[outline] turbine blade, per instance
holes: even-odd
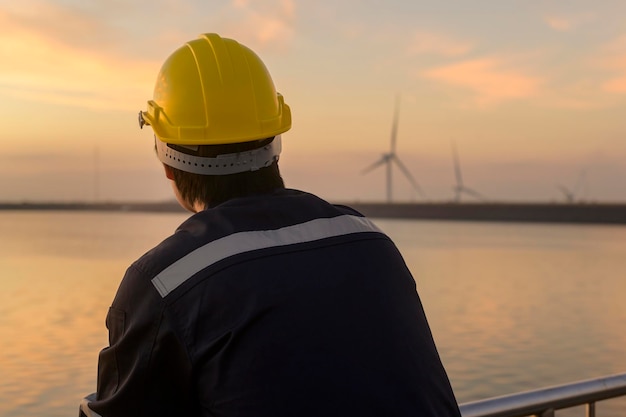
[[[416,191],[423,197],[426,197],[421,189],[421,188],[408,169],[400,160],[397,156],[393,155],[392,158],[393,160],[397,165]]]
[[[390,151],[391,154],[395,154],[395,151],[397,139],[397,131],[398,127],[399,111],[400,97],[401,96],[397,95],[395,105],[393,119],[391,134],[391,138]]]
[[[557,189],[558,189],[565,194],[570,194],[570,192],[566,187],[561,185],[557,185]]]
[[[387,162],[387,158],[383,157],[374,163],[367,167],[361,171],[361,174],[365,174],[386,163]]]
[[[469,195],[470,195],[480,200],[485,200],[485,197],[481,194],[473,189],[467,188],[464,187],[462,190]]]
[[[573,202],[575,197],[573,192],[566,187],[561,185],[557,185],[557,187],[563,194],[567,202]]]
[[[463,187],[463,181],[462,176],[459,159],[456,145],[455,141],[452,141],[453,154],[454,164],[455,174],[457,185],[457,186],[462,187]]]

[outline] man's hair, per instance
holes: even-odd
[[[258,170],[226,175],[206,175],[191,173],[171,167],[175,183],[182,198],[192,206],[197,202],[203,203],[207,207],[211,207],[236,197],[244,197],[249,195],[269,193],[276,189],[284,188],[284,183],[280,174],[277,161],[274,161],[271,165]],[[243,152],[262,147],[272,142],[273,138],[233,144],[219,145],[200,145],[196,152],[187,148],[174,145],[167,145],[179,151],[196,156],[205,157],[216,157],[220,155]]]

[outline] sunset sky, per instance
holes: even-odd
[[[423,189],[425,198],[412,191],[408,181],[395,168],[393,194],[396,201],[451,200],[455,183],[453,145],[457,147],[464,183],[490,200],[565,201],[561,186],[574,191],[577,199],[588,201],[626,201],[626,4],[625,0],[508,0],[344,0],[340,1],[270,0],[135,0],[0,0],[0,96],[1,128],[0,201],[163,200],[171,198],[169,185],[155,156],[150,129],[138,130],[137,114],[151,97],[160,64],[179,46],[207,31],[235,39],[255,50],[265,62],[293,114],[293,129],[283,135],[282,173],[288,187],[310,191],[333,201],[384,200],[386,175],[382,167],[366,174],[361,172],[388,151],[396,95],[400,97],[397,154]]]

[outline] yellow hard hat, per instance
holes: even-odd
[[[154,90],[153,100],[148,101],[148,109],[139,113],[140,126],[147,124],[152,127],[157,138],[162,142],[180,145],[212,145],[245,142],[272,137],[287,131],[291,126],[291,110],[276,89],[269,73],[261,59],[251,50],[232,39],[222,38],[218,34],[209,33],[187,43],[173,53],[164,63],[159,73]]]

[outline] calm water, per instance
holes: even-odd
[[[626,372],[626,227],[610,226],[540,225],[375,220],[397,243],[415,277],[438,347],[460,402],[617,373]],[[173,231],[186,216],[182,214],[35,212],[0,212],[0,417],[75,416],[82,396],[95,390],[97,352],[108,342],[103,320],[126,266]],[[599,416],[626,415],[626,401],[620,399],[598,403]],[[556,413],[563,416],[583,415],[582,409]]]

